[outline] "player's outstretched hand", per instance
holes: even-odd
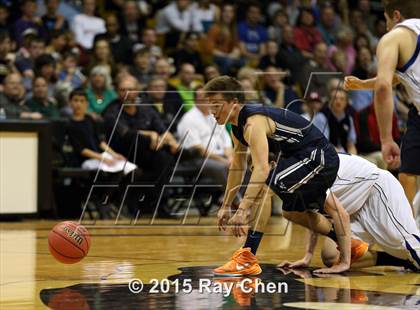
[[[285,261],[277,265],[277,268],[296,269],[294,268],[305,268],[309,266],[309,262],[304,258],[294,262]]]
[[[344,78],[344,82],[343,86],[345,90],[360,90],[364,89],[364,87],[363,80],[360,79],[354,76],[347,76]]]
[[[251,210],[247,208],[238,208],[234,215],[228,222],[228,224],[232,226],[232,232],[234,236],[239,237],[246,235],[246,225],[248,224]]]
[[[391,141],[387,142],[383,142],[381,147],[382,151],[382,154],[383,158],[387,164],[389,169],[393,170],[399,168],[400,164],[400,149],[398,145],[394,141]]]
[[[350,269],[350,264],[342,262],[329,268],[323,268],[315,270],[314,269],[314,273],[331,274],[337,273],[341,273],[346,271]]]
[[[219,231],[223,230],[224,231],[226,230],[226,226],[231,216],[231,211],[229,207],[222,206],[219,210],[217,214],[218,221],[218,225]]]

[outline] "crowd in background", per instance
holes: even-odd
[[[380,153],[380,144],[371,91],[344,91],[341,86],[345,74],[364,79],[376,76],[375,49],[379,39],[387,30],[380,1],[359,0],[347,1],[303,0],[253,1],[189,0],[161,1],[86,0],[82,1],[36,0],[0,1],[0,119],[70,119],[80,127],[79,131],[92,133],[91,121],[101,124],[106,142],[112,134],[111,145],[117,155],[129,158],[134,139],[147,151],[132,160],[155,178],[161,177],[162,163],[173,164],[181,145],[210,158],[208,174],[223,181],[231,158],[231,146],[227,132],[230,128],[223,128],[212,145],[207,146],[215,123],[206,107],[194,104],[204,102],[201,86],[207,81],[219,75],[227,74],[235,77],[242,83],[248,102],[287,108],[313,121],[339,150],[362,155],[384,168]],[[403,89],[399,89],[395,96],[394,137],[397,141],[403,131],[408,110]],[[86,97],[86,113],[90,123],[80,125],[80,118],[74,116],[75,103],[68,96],[82,90]],[[100,154],[100,142],[88,138],[85,144],[76,149],[88,148]],[[120,114],[121,103],[133,103],[125,106]]]

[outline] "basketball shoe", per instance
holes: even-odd
[[[235,252],[229,261],[225,264],[213,270],[213,274],[217,276],[235,277],[238,276],[252,276],[260,274],[262,270],[258,263],[256,256],[250,251],[250,248],[241,248]]]

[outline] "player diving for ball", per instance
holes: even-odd
[[[316,272],[337,273],[350,269],[350,224],[348,214],[332,194],[326,199],[326,192],[332,185],[336,177],[339,166],[339,159],[335,150],[321,132],[308,121],[299,115],[287,110],[259,105],[244,105],[245,97],[243,88],[236,79],[227,76],[223,76],[209,80],[204,89],[209,100],[210,108],[218,124],[232,123],[234,154],[228,177],[223,204],[218,213],[218,227],[224,229],[231,224],[234,236],[246,235],[245,228],[251,218],[253,223],[247,234],[247,238],[243,247],[234,253],[231,260],[222,266],[214,270],[215,275],[227,276],[256,275],[262,272],[255,255],[271,212],[271,204],[270,189],[283,200],[283,216],[291,221],[312,229],[317,233],[328,236],[337,241],[340,254],[339,261],[331,267],[318,270]],[[254,166],[243,200],[232,216],[231,205],[241,185],[247,160],[247,149],[249,148]],[[269,160],[270,151],[276,156],[276,165],[270,169]],[[324,210],[332,219],[333,224],[322,214],[317,210]]]
[[[398,180],[388,171],[380,169],[375,165],[360,157],[346,154],[339,154],[340,166],[336,180],[327,195],[333,194],[340,202],[350,216],[352,238],[368,242],[368,244],[362,242],[357,252],[352,253],[352,267],[363,267],[383,265],[401,266],[413,270],[420,270],[420,233],[412,216],[410,205]],[[309,266],[316,245],[317,234],[310,230],[306,253],[303,259],[293,262],[284,262],[278,266],[284,268],[301,268]],[[330,266],[339,261],[339,253],[334,242],[326,238],[321,254],[324,265]],[[374,251],[370,249],[375,243],[384,251]]]

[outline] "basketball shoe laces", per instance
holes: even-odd
[[[231,262],[237,263],[235,264],[235,269],[237,269],[236,266],[238,266],[239,265],[245,267],[243,268],[247,268],[254,264],[258,262],[257,258],[250,252],[249,248],[241,248],[234,253],[231,258],[231,261],[226,264],[226,267],[231,267]]]

